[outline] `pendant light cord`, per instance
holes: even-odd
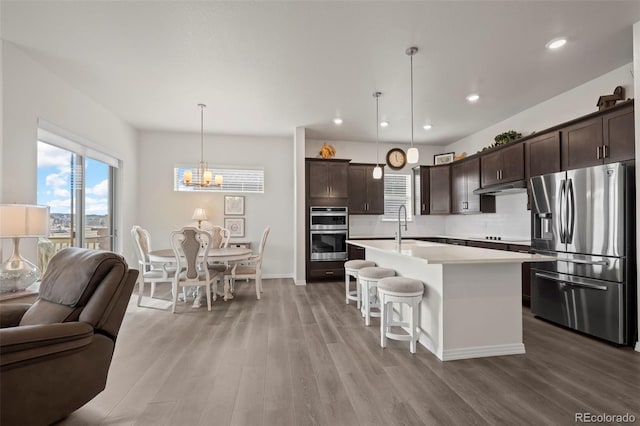
[[[201,163],[204,163],[203,156],[203,115],[204,105],[202,104],[200,104],[201,112]]]
[[[414,110],[413,93],[413,53],[410,57],[411,71],[410,70],[411,92],[411,147],[413,147],[414,143],[414,113],[413,108]]]
[[[379,166],[379,100],[380,92],[373,93],[376,98],[376,165]]]

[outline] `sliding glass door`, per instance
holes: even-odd
[[[113,212],[114,186],[114,167],[102,161],[38,140],[37,204],[49,206],[51,215],[49,240],[51,244],[50,250],[54,253],[63,248],[72,246],[108,250],[113,250],[115,237]]]

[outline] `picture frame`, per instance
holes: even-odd
[[[245,218],[239,218],[231,217],[229,218],[224,218],[224,227],[230,231],[230,237],[245,237]]]
[[[446,153],[434,155],[434,165],[438,165],[451,163],[453,162],[455,153],[453,152],[448,152],[450,153]]]
[[[236,215],[241,216],[245,214],[245,196],[236,196],[226,195],[224,198],[224,215]]]

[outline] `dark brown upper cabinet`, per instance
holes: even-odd
[[[451,212],[461,214],[486,212],[484,213],[495,212],[495,197],[491,196],[486,196],[474,195],[473,191],[480,187],[480,159],[476,157],[470,160],[463,160],[454,162],[451,166]]]
[[[345,205],[349,195],[348,184],[348,164],[350,160],[335,160],[313,159],[306,159],[307,171],[307,196],[310,203],[316,203],[322,205],[327,205],[334,201],[336,205]]]
[[[372,164],[350,164],[348,167],[349,179],[348,177],[349,187],[349,214],[371,214],[380,215],[384,214],[384,176],[380,179],[373,179],[373,170],[376,166]]]
[[[446,165],[436,166],[429,167],[429,194],[430,214],[449,214],[451,211],[450,186],[451,188],[451,168],[450,163]]]
[[[603,157],[605,163],[609,163],[635,159],[635,138],[634,115],[634,108],[632,104],[619,110],[603,115]]]
[[[413,179],[414,201],[414,207],[413,211],[414,215],[426,215],[430,214],[430,201],[429,192],[430,188],[429,179],[430,174],[428,166],[417,166],[413,168]]]
[[[496,184],[510,182],[524,179],[524,147],[522,143],[512,143],[496,151],[480,156],[481,162],[481,183],[483,188]]]
[[[598,116],[577,123],[562,129],[562,169],[567,170],[633,159],[635,155],[634,110],[633,102],[624,106]]]
[[[527,179],[533,176],[538,176],[561,171],[560,157],[561,149],[559,130],[540,135],[526,141],[525,146],[525,170]]]
[[[572,125],[562,129],[562,169],[566,170],[597,165],[603,163],[602,154],[603,136],[602,117],[598,116]]]

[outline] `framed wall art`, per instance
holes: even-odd
[[[434,165],[436,165],[452,163],[454,159],[454,152],[449,152],[451,153],[446,153],[434,155]]]
[[[237,215],[241,216],[245,214],[245,196],[232,196],[228,195],[224,197],[224,215]]]
[[[224,218],[224,227],[230,231],[230,237],[245,237],[245,218]]]

